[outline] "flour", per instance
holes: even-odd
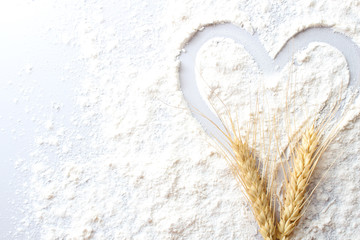
[[[72,21],[75,27],[58,38],[61,43],[76,48],[79,55],[77,59],[87,74],[79,79],[76,97],[72,102],[75,106],[70,119],[63,119],[60,111],[52,117],[38,122],[38,132],[34,140],[35,144],[30,161],[18,161],[19,169],[30,173],[30,179],[26,193],[30,200],[24,207],[26,215],[17,234],[25,234],[29,238],[48,239],[261,239],[257,226],[240,187],[233,178],[226,162],[211,144],[211,140],[191,113],[179,87],[179,63],[176,58],[185,44],[197,30],[208,24],[228,21],[241,26],[249,32],[256,32],[270,55],[274,56],[292,35],[309,26],[331,26],[348,35],[360,46],[359,14],[360,8],[359,0],[343,0],[341,5],[328,1],[231,1],[165,1],[122,3],[80,2],[68,6],[80,13]],[[204,96],[213,101],[217,94],[235,112],[242,110],[241,121],[245,125],[256,101],[256,92],[268,100],[268,106],[263,112],[284,114],[285,81],[294,85],[288,93],[289,102],[294,103],[293,113],[297,120],[297,128],[303,126],[309,116],[336,102],[340,86],[347,88],[349,75],[345,59],[339,51],[326,44],[314,43],[294,56],[294,64],[289,63],[275,75],[265,76],[258,68],[257,64],[242,46],[230,39],[218,38],[205,44],[197,57],[198,82]],[[359,234],[360,214],[358,201],[360,194],[358,170],[360,170],[358,130],[360,126],[358,103],[349,106],[344,127],[325,154],[314,176],[317,182],[334,159],[338,159],[314,194],[313,199],[296,231],[294,239],[351,239]],[[216,109],[223,109],[219,101],[214,101]],[[116,9],[121,9],[123,15],[119,14]]]

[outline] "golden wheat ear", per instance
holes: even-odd
[[[311,177],[322,155],[339,131],[339,125],[333,127],[326,137],[324,135],[324,128],[332,117],[330,116],[317,127],[313,124],[307,126],[301,137],[301,144],[296,145],[293,156],[293,168],[289,175],[285,180],[285,185],[284,200],[280,212],[280,220],[277,225],[277,239],[284,240],[290,239],[290,237],[305,211],[308,204],[314,191],[320,182],[308,193],[308,185],[309,187]]]
[[[231,141],[231,147],[234,153],[232,166],[234,175],[244,188],[245,194],[251,206],[255,218],[259,226],[259,230],[264,239],[274,239],[275,235],[275,220],[271,200],[271,193],[267,192],[267,187],[258,170],[257,162],[255,157],[252,153],[247,142],[235,137]]]
[[[292,171],[288,164],[289,173],[285,175],[284,193],[283,204],[280,203],[280,219],[277,225],[277,229],[276,238],[282,240],[288,240],[302,217],[311,199],[313,193],[322,180],[320,180],[314,188],[309,191],[307,188],[309,187],[311,177],[322,155],[332,141],[337,135],[340,129],[344,116],[337,120],[337,125],[330,128],[327,126],[331,125],[331,121],[335,119],[335,115],[340,111],[340,94],[339,98],[327,115],[317,125],[315,118],[311,124],[308,123],[305,128],[300,137],[300,142],[294,146],[293,148],[291,142],[298,141],[288,135],[292,162]],[[328,128],[329,132],[325,133]],[[325,173],[321,179],[325,176]]]
[[[193,112],[204,118],[217,129],[220,135],[210,133],[215,141],[218,149],[221,154],[227,161],[231,168],[233,174],[238,183],[242,185],[243,192],[251,207],[255,219],[258,224],[260,233],[265,240],[274,240],[276,232],[275,213],[275,203],[272,197],[272,191],[273,187],[272,183],[273,177],[268,178],[269,172],[271,173],[273,169],[269,169],[268,162],[261,164],[256,158],[256,150],[249,145],[250,134],[250,130],[256,130],[253,136],[252,142],[256,144],[257,120],[251,121],[252,127],[248,126],[248,131],[243,138],[242,136],[238,119],[236,116],[236,122],[232,117],[231,111],[229,108],[215,92],[214,97],[220,102],[226,113],[222,116],[210,100],[209,103],[220,121],[222,126],[217,125],[214,121],[202,113],[197,108],[193,107]],[[257,106],[257,114],[259,114],[258,104]],[[210,88],[208,84],[203,80],[208,87]]]
[[[229,113],[228,118],[229,127],[225,128],[229,130],[223,133],[227,141],[227,146],[222,145],[222,142],[217,142],[223,147],[221,148],[231,149],[227,151],[222,151],[224,157],[228,162],[237,181],[242,185],[245,195],[251,206],[255,219],[259,226],[259,231],[263,238],[269,240],[275,239],[275,233],[276,229],[274,211],[271,195],[271,187],[267,186],[272,182],[266,181],[265,177],[260,172],[260,163],[256,160],[256,156],[254,154],[254,150],[249,146],[248,137],[246,138],[241,137],[238,124],[232,119]]]
[[[271,181],[267,181],[266,176],[261,174],[260,163],[256,160],[255,151],[249,145],[249,134],[245,137],[241,137],[238,121],[234,121],[231,116],[230,111],[224,103],[224,106],[227,114],[224,119],[217,111],[216,113],[222,123],[222,127],[217,125],[212,120],[200,112],[198,109],[194,108],[193,112],[208,120],[211,124],[215,126],[222,136],[221,138],[211,134],[217,144],[219,152],[227,161],[230,166],[235,179],[242,185],[243,192],[251,207],[255,219],[258,224],[260,233],[264,239],[269,240],[275,239],[276,230],[274,205],[272,200]],[[263,166],[263,171],[267,170],[265,166]]]
[[[316,152],[319,146],[319,133],[315,128],[313,124],[306,129],[301,138],[301,144],[296,147],[295,153],[295,157],[293,160],[293,168],[286,182],[285,187],[284,201],[280,213],[280,220],[277,226],[277,238],[283,240],[289,239],[289,237],[298,223],[306,200],[306,189],[309,184],[309,181],[312,173],[320,156]]]

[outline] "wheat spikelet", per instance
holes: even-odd
[[[260,163],[258,163],[253,150],[249,145],[249,135],[245,138],[241,137],[239,124],[234,121],[229,110],[223,102],[219,99],[225,107],[227,114],[227,120],[221,117],[219,113],[215,110],[223,126],[216,125],[211,119],[200,113],[207,120],[216,127],[224,138],[220,138],[213,136],[217,143],[220,151],[225,159],[227,160],[236,179],[243,187],[245,195],[251,206],[254,217],[258,224],[260,233],[265,240],[273,240],[276,236],[275,207],[271,198],[272,190],[271,181],[269,184],[267,177],[267,165],[262,166],[262,174],[260,174]],[[256,125],[256,119],[252,123],[252,128],[255,132],[253,137],[255,142],[257,128]]]
[[[318,133],[315,129],[314,125],[312,125],[306,129],[301,138],[301,144],[296,149],[296,155],[293,162],[294,166],[292,172],[290,173],[289,180],[286,185],[284,200],[280,215],[280,220],[277,227],[277,237],[281,240],[287,240],[300,220],[302,212],[306,199],[306,189],[309,183],[310,177],[319,157],[320,156],[314,153],[319,149],[319,137]]]
[[[260,232],[264,239],[268,240],[275,239],[275,226],[273,210],[271,206],[271,201],[266,189],[265,183],[262,179],[258,171],[256,160],[252,153],[250,148],[246,141],[243,141],[239,138],[235,136],[231,138],[230,142],[231,144],[231,149],[234,151],[233,160],[231,164],[233,169],[234,174],[237,179],[243,186],[247,197],[250,203],[256,220],[259,226]]]

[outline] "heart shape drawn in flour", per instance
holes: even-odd
[[[214,123],[222,128],[222,123],[216,115],[210,108],[208,103],[201,95],[198,84],[196,82],[196,74],[195,69],[196,55],[202,46],[209,40],[217,37],[233,39],[236,43],[240,43],[256,62],[263,74],[268,76],[275,73],[279,73],[292,58],[297,51],[304,49],[311,43],[318,42],[327,44],[337,49],[344,56],[348,66],[350,76],[350,80],[336,116],[339,117],[344,110],[345,106],[359,89],[360,77],[360,50],[356,44],[346,36],[331,29],[326,27],[316,27],[310,28],[298,33],[285,43],[274,59],[271,58],[259,40],[256,34],[252,35],[243,29],[230,23],[207,25],[203,30],[195,32],[183,51],[180,56],[181,65],[180,66],[180,84],[185,98],[190,106],[197,109]],[[207,133],[213,136],[217,136],[221,135],[218,129],[211,123],[207,119],[194,115],[201,124]]]

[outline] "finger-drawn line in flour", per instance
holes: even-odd
[[[264,75],[272,74],[281,71],[288,62],[291,61],[293,55],[298,51],[304,49],[312,42],[321,42],[326,43],[338,49],[344,56],[348,65],[350,76],[348,88],[357,90],[359,86],[360,76],[360,49],[350,38],[328,27],[311,27],[300,32],[291,37],[284,45],[276,55],[274,59],[271,58],[259,39],[257,34],[252,35],[240,27],[229,23],[215,24],[206,26],[203,30],[199,30],[189,39],[184,51],[180,55],[181,62],[179,75],[180,79],[180,85],[186,100],[191,107],[194,107],[200,111],[218,126],[222,126],[221,122],[211,110],[201,95],[196,83],[195,66],[196,57],[197,53],[204,43],[213,38],[218,37],[223,37],[230,38],[238,43],[242,44],[257,63]],[[194,115],[208,133],[212,135],[217,135],[218,131],[214,125],[209,123],[210,122],[202,117]],[[347,95],[340,105],[340,110],[344,110],[342,106],[349,99]]]

